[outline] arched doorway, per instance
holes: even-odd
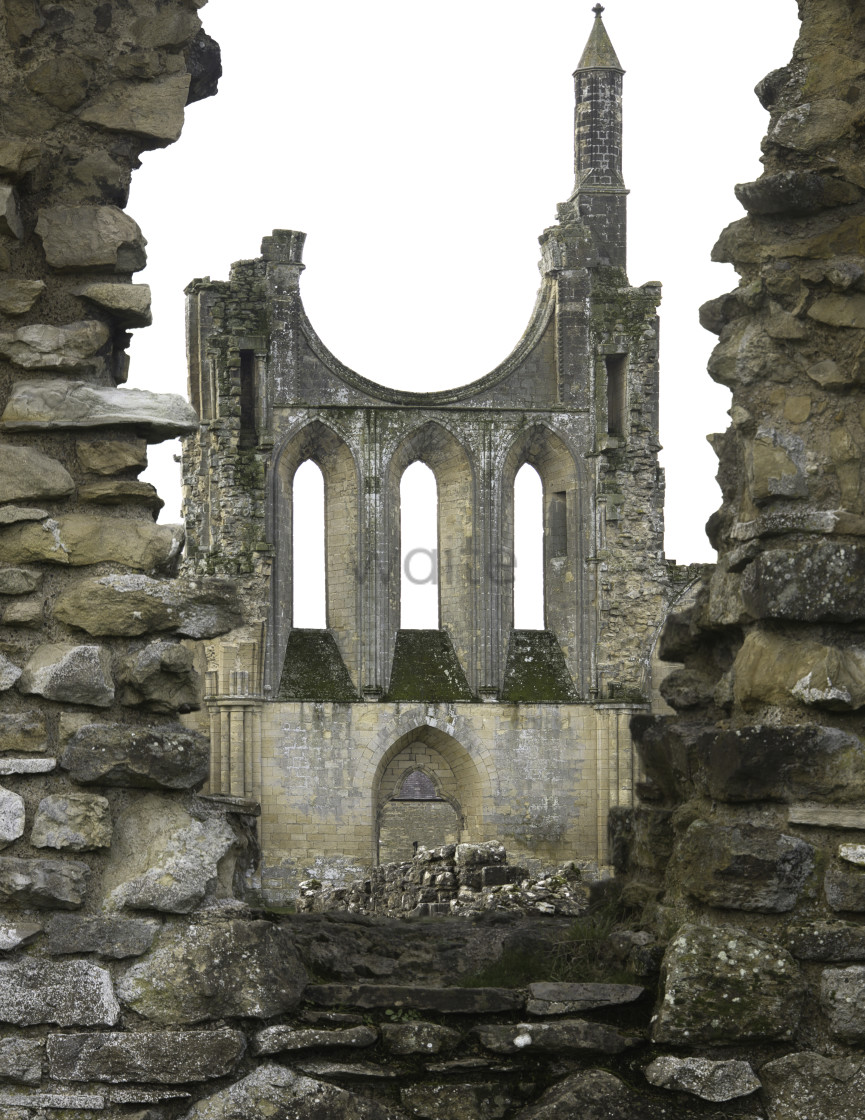
[[[409,861],[418,847],[431,848],[459,842],[463,828],[462,812],[457,795],[457,781],[451,766],[443,754],[427,743],[415,739],[392,758],[386,767],[380,783],[377,814],[378,860],[380,864]]]

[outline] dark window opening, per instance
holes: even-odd
[[[626,406],[626,376],[627,358],[626,354],[606,356],[607,394],[607,431],[609,435],[622,437],[626,434],[625,410]]]
[[[439,795],[431,778],[422,771],[418,770],[412,772],[402,781],[400,789],[396,796],[397,800],[442,800]]]
[[[256,387],[255,353],[251,350],[240,350],[240,446],[252,446],[257,442],[257,436],[255,419]]]
[[[553,493],[549,509],[549,556],[554,557],[567,556],[567,512],[566,491]]]

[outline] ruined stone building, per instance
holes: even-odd
[[[671,570],[663,555],[663,476],[658,466],[658,283],[631,287],[626,276],[626,195],[622,174],[622,69],[602,22],[600,7],[575,76],[575,186],[540,239],[542,284],[528,326],[511,354],[494,371],[463,387],[427,393],[389,389],[351,371],[327,350],[304,312],[300,289],[305,234],[281,229],[264,238],[260,258],[236,263],[227,282],[195,279],[188,287],[189,388],[202,424],[184,447],[184,476],[188,571],[232,578],[242,589],[244,624],[205,649],[207,716],[195,717],[212,742],[210,791],[260,802],[263,897],[279,899],[310,874],[330,880],[360,874],[373,863],[410,857],[413,845],[496,838],[523,862],[546,864],[574,856],[607,862],[607,809],[632,804],[636,774],[628,720],[652,703],[654,645],[669,604],[687,585],[690,572]],[[418,460],[434,471],[438,498],[438,630],[400,628],[400,478]],[[326,630],[293,626],[295,563],[305,539],[292,539],[294,473],[311,459],[323,474],[326,511]],[[513,629],[514,478],[524,463],[536,468],[543,484],[544,630]]]

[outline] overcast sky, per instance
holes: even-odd
[[[155,325],[133,339],[130,386],[184,393],[183,287],[194,277],[226,278],[231,261],[259,256],[261,237],[277,227],[307,231],[302,293],[309,316],[326,345],[351,368],[386,385],[427,390],[464,383],[490,371],[511,351],[527,323],[539,282],[537,238],[573,189],[573,76],[594,17],[590,0],[441,0],[433,5],[390,0],[212,0],[201,12],[205,27],[222,45],[224,72],[217,97],[189,107],[182,139],[172,148],[147,154],[134,178],[129,210],[149,239],[149,268],[137,278],[152,284]],[[725,0],[724,4],[608,0],[603,19],[625,70],[625,173],[629,196],[629,274],[632,284],[663,281],[661,370],[663,463],[667,474],[667,555],[682,562],[714,559],[702,527],[719,500],[706,433],[725,429],[730,396],[704,373],[713,338],[696,323],[699,303],[735,286],[732,268],[709,264],[709,252],[722,227],[742,214],[731,187],[760,175],[759,146],[768,119],[751,90],[760,77],[788,61],[798,28],[796,0]],[[174,443],[151,449],[151,477],[168,503],[163,521],[179,517]]]

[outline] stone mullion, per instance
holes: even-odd
[[[381,450],[379,446],[377,416],[370,414],[365,431],[365,443],[362,450],[363,476],[361,483],[361,495],[362,509],[361,532],[365,541],[365,547],[361,554],[364,558],[361,613],[360,612],[362,662],[359,676],[363,693],[367,699],[377,699],[384,687],[388,667],[385,663],[387,652],[392,644],[387,630],[389,619],[388,584],[384,577],[390,559],[388,554],[389,536],[383,507],[384,491],[382,475]]]
[[[479,530],[475,549],[478,595],[478,649],[480,666],[479,691],[482,697],[495,698],[501,689],[503,669],[501,649],[502,645],[501,563],[503,557],[501,496],[496,483],[496,463],[493,428],[485,423],[482,430],[483,439],[478,466],[478,502],[476,520]]]

